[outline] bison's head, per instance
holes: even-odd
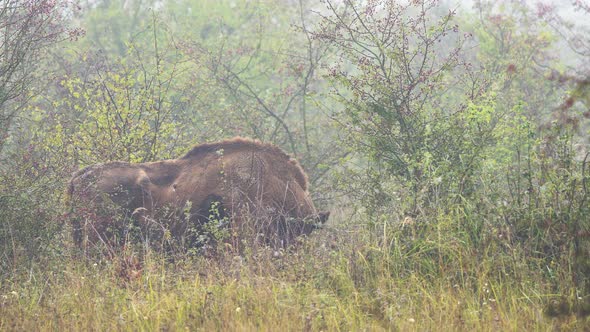
[[[295,238],[299,236],[305,236],[311,234],[314,230],[321,229],[330,216],[330,211],[322,211],[313,217],[309,217],[302,220],[298,219],[290,218],[281,222],[279,228],[279,236],[284,247],[292,243]]]
[[[323,211],[319,212],[317,219],[320,226],[324,224],[328,220],[330,215],[330,211]]]

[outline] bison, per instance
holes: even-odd
[[[298,162],[276,146],[238,137],[226,141],[197,145],[181,158],[145,163],[110,162],[89,166],[75,173],[69,183],[67,192],[70,199],[74,242],[80,247],[84,248],[101,243],[118,246],[124,241],[133,227],[139,230],[143,240],[149,240],[150,234],[158,234],[159,239],[171,238],[182,239],[183,245],[194,246],[202,245],[204,232],[211,232],[210,223],[214,219],[217,231],[226,233],[224,241],[235,245],[244,234],[249,234],[269,244],[287,246],[299,235],[309,234],[312,230],[327,220],[329,212],[317,212],[308,192],[308,178]]]

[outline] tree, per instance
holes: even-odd
[[[469,35],[460,34],[453,10],[441,14],[437,1],[413,1],[406,4],[386,0],[372,1],[362,5],[354,1],[344,1],[340,7],[334,1],[326,1],[327,14],[322,14],[323,21],[313,34],[314,38],[329,43],[335,50],[339,60],[329,68],[328,78],[333,82],[336,97],[344,109],[334,116],[340,123],[347,140],[351,140],[368,165],[359,170],[366,173],[364,188],[360,192],[364,200],[369,201],[370,211],[378,211],[400,195],[412,199],[410,213],[417,213],[442,195],[464,196],[474,188],[470,178],[491,136],[492,121],[489,107],[481,107],[471,104],[483,95],[482,83],[474,79],[470,65],[463,59],[461,51],[464,42]],[[393,188],[391,179],[402,186],[403,193]]]
[[[48,74],[39,70],[39,65],[48,48],[66,38],[76,38],[83,32],[78,29],[68,29],[64,21],[68,12],[72,9],[67,2],[63,3],[51,0],[28,1],[20,0],[7,0],[0,3],[0,153],[6,141],[12,121],[23,109],[33,94],[32,88],[34,84]]]
[[[171,34],[154,14],[147,29],[124,42],[128,48],[124,59],[101,52],[84,51],[76,61],[86,63],[82,76],[78,72],[66,73],[58,80],[53,95],[38,99],[33,112],[37,117],[36,132],[40,134],[36,140],[54,155],[61,155],[64,163],[77,167],[112,160],[135,162],[144,162],[177,157],[186,151],[195,138],[207,133],[206,127],[199,122],[199,114],[190,110],[194,100],[194,87],[186,77],[192,68],[180,53]],[[59,112],[46,112],[53,107]]]

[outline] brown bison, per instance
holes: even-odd
[[[242,138],[235,138],[227,141],[195,146],[182,158],[155,162],[139,163],[113,162],[89,166],[75,173],[70,181],[68,189],[71,205],[73,236],[77,245],[84,248],[99,243],[120,245],[127,237],[133,227],[139,230],[143,240],[168,238],[182,239],[182,246],[202,245],[204,232],[225,232],[224,242],[237,244],[237,239],[249,234],[270,244],[286,246],[297,236],[309,233],[328,218],[329,212],[318,213],[309,196],[307,176],[297,162],[276,146]],[[215,221],[215,229],[211,229],[211,220]]]

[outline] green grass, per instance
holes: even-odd
[[[473,256],[455,240],[435,242],[423,237],[410,247],[401,245],[405,237],[402,233],[391,235],[398,246],[384,245],[382,240],[363,228],[323,229],[298,247],[277,258],[270,249],[259,248],[241,256],[224,252],[215,258],[176,259],[175,263],[151,253],[145,258],[141,275],[130,280],[123,278],[117,261],[96,261],[71,257],[47,257],[46,261],[7,273],[0,286],[0,330],[193,330],[298,331],[302,330],[327,331],[395,330],[410,331],[441,330],[515,331],[584,330],[590,327],[590,320],[570,313],[553,319],[544,313],[547,304],[569,294],[557,294],[545,274],[517,254],[509,257],[492,250]]]

